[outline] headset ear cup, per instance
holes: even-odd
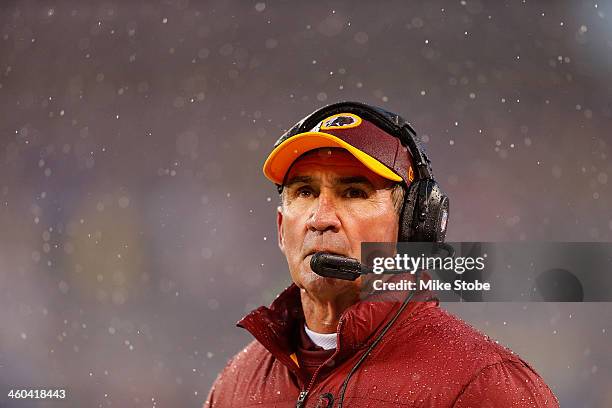
[[[432,242],[444,242],[447,230],[449,211],[449,199],[441,190],[435,182],[430,195],[429,210],[425,220],[423,231],[425,236],[425,241]]]
[[[432,180],[426,180],[427,182],[418,199],[419,210],[415,220],[417,223],[416,230],[420,240],[424,242],[444,242],[447,228],[449,209],[449,199],[442,191],[437,183]]]
[[[414,241],[413,221],[417,197],[419,188],[418,185],[421,181],[416,180],[410,184],[405,192],[402,207],[400,214],[398,238],[398,242],[405,242]]]
[[[427,242],[444,242],[447,228],[449,209],[449,199],[442,191],[436,182],[430,179],[418,180],[410,185],[406,194],[401,214],[399,228],[398,241]]]

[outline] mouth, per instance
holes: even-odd
[[[310,257],[314,254],[318,252],[323,252],[335,255],[343,256],[344,257],[348,257],[348,255],[344,253],[337,251],[329,249],[323,248],[315,248],[317,249],[313,249],[306,253],[306,254],[303,259]]]

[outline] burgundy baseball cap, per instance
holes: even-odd
[[[414,173],[410,154],[406,147],[401,144],[398,138],[384,131],[373,123],[364,119],[353,113],[338,113],[324,119],[309,131],[297,134],[288,138],[274,148],[265,161],[263,171],[267,178],[278,185],[282,185],[286,174],[295,160],[308,151],[326,147],[336,147],[345,149],[373,172],[387,179],[399,182],[403,181],[408,185],[414,180]]]

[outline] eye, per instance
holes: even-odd
[[[357,188],[351,187],[353,188],[348,188],[345,192],[345,197],[350,198],[367,198],[367,194],[364,190]]]
[[[305,198],[311,197],[313,194],[313,192],[311,188],[306,186],[302,186],[304,187],[301,187],[296,190],[296,197],[300,197]]]

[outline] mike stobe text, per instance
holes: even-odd
[[[403,280],[392,282],[386,282],[380,279],[373,282],[373,286],[374,290],[417,290],[444,291],[448,291],[452,290],[457,291],[487,291],[491,290],[491,286],[489,282],[482,282],[478,280],[471,282],[460,280],[456,280],[452,282],[446,282],[439,280],[422,280],[417,282],[409,280]]]

